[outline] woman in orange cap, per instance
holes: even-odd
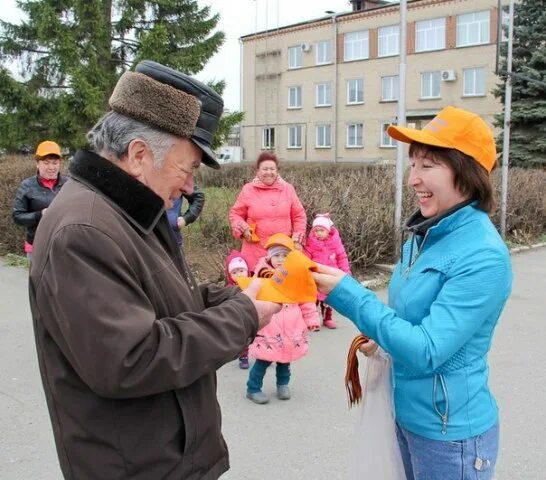
[[[494,206],[493,193],[489,175],[496,163],[495,143],[491,130],[478,115],[453,107],[446,107],[422,130],[390,126],[387,133],[396,140],[409,143],[410,171],[407,185],[414,191],[419,209],[407,220],[404,229],[410,235],[389,284],[389,306],[384,305],[375,294],[342,271],[325,266],[314,275],[320,290],[328,294],[326,302],[353,322],[371,340],[361,348],[367,356],[373,354],[379,344],[392,358],[396,431],[407,479],[493,479],[498,450],[499,430],[497,405],[488,385],[487,358],[494,330],[511,290],[512,276],[509,251],[488,216]]]
[[[16,192],[12,213],[15,223],[26,228],[26,236],[24,244],[24,250],[29,261],[31,260],[34,237],[40,220],[66,180],[64,176],[60,174],[60,168],[62,156],[59,144],[52,141],[43,141],[38,145],[35,155],[37,174],[22,181]]]

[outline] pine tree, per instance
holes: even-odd
[[[3,65],[0,69],[0,148],[12,151],[36,144],[46,137],[72,149],[85,145],[85,133],[108,108],[108,98],[119,76],[143,59],[150,59],[189,74],[194,74],[200,71],[224,41],[224,33],[214,30],[219,20],[219,14],[212,15],[209,7],[199,8],[197,0],[18,0],[17,5],[26,15],[26,20],[18,24],[0,22],[0,57]],[[236,113],[222,118],[222,133],[241,120],[242,114]],[[225,85],[222,81],[210,85],[221,93]],[[5,67],[17,64],[19,69],[15,76]],[[218,136],[215,140],[216,146],[224,140]]]
[[[546,0],[522,0],[515,4],[513,46],[513,66],[512,71],[519,75],[512,77],[512,97],[510,147],[510,162],[512,166],[531,167],[546,166],[546,6]],[[493,92],[504,104],[506,75],[501,75],[502,82]],[[504,58],[500,65],[501,71],[506,72],[506,65],[507,41],[501,45],[501,54]],[[502,127],[504,122],[504,113],[496,117],[496,126]],[[497,139],[498,148],[502,150],[502,132]],[[535,83],[519,76],[537,80],[543,84]]]

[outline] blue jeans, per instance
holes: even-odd
[[[257,359],[254,364],[249,373],[249,378],[247,382],[247,393],[256,393],[261,391],[266,370],[270,366],[272,362]],[[276,368],[276,376],[277,386],[288,385],[290,378],[290,363],[277,363]]]
[[[397,436],[407,480],[493,480],[499,444],[499,427],[498,423],[484,433],[464,440],[451,441],[431,440],[410,432],[398,425],[396,427]]]

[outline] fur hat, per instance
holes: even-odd
[[[223,110],[223,99],[212,89],[194,78],[155,62],[145,60],[138,64],[134,72],[128,71],[121,76],[109,100],[109,104],[112,110],[148,124],[153,127],[180,137],[191,139],[203,152],[203,163],[215,169],[220,169],[211,148],[214,134],[218,127]]]
[[[248,266],[245,260],[241,257],[236,257],[232,258],[228,265],[228,272],[231,272],[230,273],[236,269],[244,269],[248,271]]]
[[[328,232],[332,229],[333,223],[329,216],[329,214],[317,214],[312,223],[312,228],[320,227],[325,228]]]

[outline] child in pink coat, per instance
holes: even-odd
[[[328,214],[317,214],[313,221],[311,231],[306,243],[305,250],[308,256],[315,262],[340,269],[349,274],[351,274],[348,258],[338,230],[334,227],[333,223]],[[323,303],[326,296],[319,292],[317,302],[320,307],[324,326],[330,329],[334,329],[338,327],[332,317],[332,308]]]
[[[235,250],[232,250],[226,259],[225,263],[226,275],[226,285],[231,286],[237,285],[236,278],[241,277],[249,277],[251,274],[246,261],[243,257],[241,253]],[[248,353],[249,349],[245,346],[239,357],[239,367],[242,369],[249,369]]]
[[[259,331],[254,341],[250,346],[249,352],[256,360],[249,373],[247,384],[247,398],[258,404],[268,403],[269,398],[262,390],[264,376],[271,363],[276,362],[276,375],[277,395],[280,400],[290,400],[290,390],[288,386],[290,378],[290,363],[304,356],[308,350],[307,331],[315,329],[319,324],[317,309],[315,304],[311,302],[300,304],[284,304],[280,312],[274,315],[268,325]],[[274,269],[282,265],[287,255],[293,248],[293,241],[287,236],[283,245],[275,244],[270,246],[267,250],[267,257],[259,261],[256,268],[264,276],[268,276],[264,266]]]

